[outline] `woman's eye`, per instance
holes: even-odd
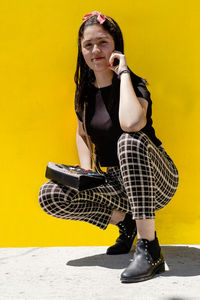
[[[89,43],[84,46],[87,48],[88,48],[92,45]]]

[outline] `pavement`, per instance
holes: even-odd
[[[154,277],[153,279],[138,283],[122,284],[120,281],[120,274],[127,266],[133,254],[131,252],[125,255],[109,256],[105,254],[106,247],[81,247],[17,248],[0,248],[0,300],[12,299],[43,300],[49,299],[60,300],[119,300],[123,299],[128,300],[152,300],[179,300],[200,299],[200,245],[176,245],[174,246],[161,246],[166,260],[166,267],[167,271]]]

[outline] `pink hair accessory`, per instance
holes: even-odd
[[[82,20],[84,21],[82,22],[84,22],[90,18],[91,17],[95,15],[97,16],[97,19],[100,24],[103,24],[104,23],[106,19],[103,14],[97,11],[92,11],[94,12],[89,13],[84,16]]]

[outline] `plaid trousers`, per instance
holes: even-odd
[[[177,189],[178,185],[179,177],[177,169],[172,160],[168,155],[162,146],[156,147],[151,141],[145,133],[141,132],[123,133],[118,140],[118,157],[120,166],[112,167],[108,167],[106,172],[107,182],[97,187],[88,189],[80,192],[72,188],[61,185],[50,180],[41,186],[39,194],[39,202],[42,209],[48,214],[61,219],[84,221],[105,229],[109,223],[113,209],[116,209],[126,213],[131,212],[134,219],[150,219],[155,218],[155,211],[164,207],[172,198]]]

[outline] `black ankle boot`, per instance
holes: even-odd
[[[137,232],[135,219],[134,221],[132,218],[132,215],[127,213],[123,221],[116,224],[118,226],[120,235],[119,236],[116,241],[115,245],[112,246],[108,248],[106,254],[111,255],[124,254],[129,252],[131,248],[135,237]]]
[[[138,282],[150,279],[157,273],[161,273],[165,271],[165,263],[164,258],[159,245],[157,237],[153,241],[149,242],[148,240],[144,239],[138,239],[136,247],[136,251],[134,255],[133,259],[127,268],[121,275],[121,282],[124,283]]]

